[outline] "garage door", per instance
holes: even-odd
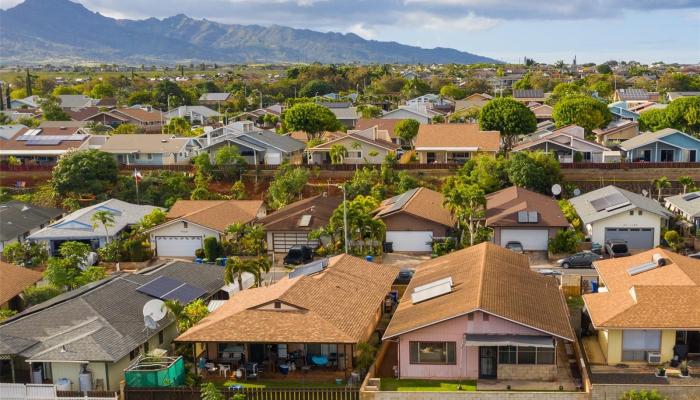
[[[160,257],[195,257],[195,250],[202,248],[202,238],[199,236],[156,236],[155,238],[157,255]]]
[[[606,228],[605,233],[605,240],[617,239],[621,239],[626,241],[629,248],[634,249],[650,249],[654,247],[654,228]]]
[[[537,251],[548,250],[548,229],[501,229],[501,246],[505,246],[509,241],[516,241],[522,243],[524,250]]]
[[[420,252],[428,252],[432,251],[431,243],[433,239],[433,235],[432,231],[386,231],[386,242],[390,242],[393,243],[393,251]]]
[[[287,253],[290,248],[295,245],[305,245],[314,248],[318,247],[318,240],[308,240],[308,233],[304,232],[287,232],[285,233],[273,233],[273,251],[277,253]]]

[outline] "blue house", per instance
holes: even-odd
[[[626,101],[618,101],[613,103],[608,104],[608,108],[612,114],[614,120],[624,120],[637,121],[639,118],[639,114],[630,110]]]
[[[666,128],[655,132],[646,132],[623,142],[619,146],[628,161],[659,162],[699,162],[698,153],[700,153],[700,140],[678,130],[670,128]]]

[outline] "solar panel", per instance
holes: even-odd
[[[184,283],[172,291],[165,294],[161,299],[164,300],[174,300],[178,301],[183,304],[188,304],[193,301],[205,295],[206,291],[197,287]]]
[[[696,192],[692,193],[690,193],[682,197],[682,199],[686,201],[690,201],[700,197],[700,193]]]
[[[528,221],[528,215],[527,211],[519,211],[518,214],[518,223],[527,223]]]
[[[184,283],[174,279],[162,276],[160,276],[149,282],[137,288],[137,291],[157,298],[162,298],[166,293],[170,292],[180,286],[184,284]]]
[[[413,291],[414,293],[430,289],[434,287],[442,285],[448,282],[451,287],[453,283],[453,282],[451,277],[447,277],[419,286],[415,287]]]
[[[536,211],[532,211],[528,212],[528,222],[531,223],[537,223],[538,221],[538,212]]]
[[[312,216],[310,215],[302,215],[299,222],[299,226],[302,227],[308,227],[310,224]]]
[[[608,195],[590,202],[591,206],[597,211],[601,211],[609,208],[614,207],[613,209],[625,202],[629,203],[628,199],[620,193],[614,193],[609,195]]]
[[[328,260],[329,259],[325,258],[320,260],[314,261],[296,268],[288,274],[288,278],[295,278],[301,276],[305,276],[320,272],[324,270],[328,265]]]
[[[435,286],[430,287],[419,291],[414,291],[411,295],[411,300],[413,304],[428,300],[451,292],[452,288],[451,281],[451,277],[449,282],[443,282]]]
[[[29,146],[34,145],[57,145],[59,144],[63,141],[59,139],[41,140],[36,140],[32,139],[25,142],[25,144]]]
[[[638,266],[629,268],[627,270],[630,276],[632,276],[654,269],[658,267],[658,264],[655,262],[649,262]]]

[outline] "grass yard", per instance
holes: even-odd
[[[460,381],[444,380],[401,379],[390,378],[381,378],[381,391],[402,391],[406,392],[437,391],[443,392],[454,391],[458,391],[458,387],[460,386]],[[463,380],[461,383],[461,391],[476,391],[476,381],[472,380]]]
[[[234,385],[240,385],[249,388],[319,388],[340,387],[344,387],[346,382],[344,380],[343,385],[337,386],[335,381],[308,381],[304,382],[294,379],[285,380],[281,379],[268,380],[262,379],[243,382],[245,381],[226,381],[222,386],[227,387]]]

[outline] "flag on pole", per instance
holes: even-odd
[[[134,171],[133,176],[137,184],[142,178],[142,176],[141,174],[138,170],[134,169]]]

